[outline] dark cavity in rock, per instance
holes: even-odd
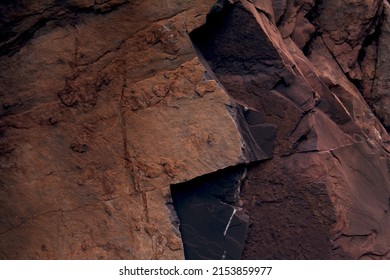
[[[246,172],[246,168],[242,166],[229,168],[196,178],[190,181],[171,186],[171,191],[173,204],[180,221],[180,230],[184,247],[185,258],[193,260],[196,259],[240,259],[245,243],[248,227],[248,217],[240,207],[239,194],[241,184]]]

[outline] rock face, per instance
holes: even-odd
[[[172,199],[179,218],[180,230],[183,241],[185,256],[186,259],[240,259],[244,247],[249,223],[248,216],[245,211],[241,206],[239,200],[242,181],[246,174],[246,169],[243,165],[223,170],[191,180],[191,181],[172,186]]]
[[[389,100],[389,2],[380,0],[227,1],[138,1],[114,0],[103,1],[76,0],[72,1],[14,1],[1,3],[0,72],[0,209],[0,259],[367,259],[390,259],[390,177]]]
[[[389,86],[390,82],[390,76],[388,72],[390,65],[390,60],[389,56],[390,50],[390,4],[385,1],[383,16],[383,20],[379,30],[380,34],[377,38],[376,47],[377,54],[373,79],[373,86],[367,95],[369,96],[368,101],[371,106],[378,117],[383,123],[388,132],[390,131],[390,90]]]

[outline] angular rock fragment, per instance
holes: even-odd
[[[344,76],[345,68],[339,71],[338,60],[334,61],[334,56],[328,56],[329,48],[320,36],[312,42],[312,52],[308,59],[300,50],[306,42],[300,44],[293,32],[289,33],[284,40],[269,25],[273,26],[265,17],[245,1],[241,2],[220,12],[220,18],[214,18],[191,34],[191,38],[218,80],[232,97],[244,106],[250,108],[247,119],[253,139],[266,138],[271,134],[276,147],[271,155],[271,160],[261,164],[251,164],[248,173],[248,178],[242,192],[243,206],[252,221],[242,258],[310,258],[358,258],[370,256],[348,246],[344,240],[337,237],[340,233],[338,226],[341,221],[339,209],[347,209],[352,215],[360,210],[348,208],[347,202],[340,202],[333,199],[335,187],[327,177],[336,172],[335,167],[326,162],[333,162],[334,157],[341,162],[349,159],[340,159],[334,154],[341,149],[350,149],[351,153],[362,153],[368,158],[371,152],[365,149],[361,150],[361,145],[375,145],[374,154],[387,147],[388,136],[379,122],[370,116],[370,110],[359,93],[348,78]],[[384,172],[374,180],[375,184],[387,186],[380,191],[386,198],[390,185],[388,173]],[[356,182],[356,174],[350,174],[349,177],[354,179],[344,182],[346,188],[351,188],[361,191],[365,188]],[[277,198],[256,201],[252,200],[263,193],[268,186]],[[283,102],[291,108],[288,115],[282,115],[283,123],[276,118],[281,115],[279,102]],[[369,164],[379,170],[385,168],[386,164],[372,161]],[[354,197],[355,190],[342,194],[344,201],[348,201],[348,197]],[[249,180],[252,176],[269,180],[268,183]],[[367,209],[363,211],[374,220],[377,214]],[[247,28],[238,34],[237,27],[242,26],[245,21]],[[318,169],[318,173],[310,167],[299,162],[311,163]],[[352,219],[348,222],[355,223],[358,228],[363,228],[358,221]],[[381,200],[377,196],[370,203],[374,205]],[[303,241],[294,238],[303,234],[306,236]],[[364,250],[372,251],[375,241]],[[268,205],[271,205],[264,211],[256,207]],[[300,212],[304,217],[301,221],[295,214]],[[331,64],[330,71],[324,71],[324,66]],[[264,173],[264,166],[271,168],[269,173]],[[270,94],[280,99],[269,99]],[[251,67],[244,62],[253,61]],[[297,22],[297,27],[302,27],[302,23]],[[279,178],[289,178],[286,182]],[[275,212],[275,217],[267,216]],[[377,239],[378,243],[385,244],[381,240]],[[387,255],[378,252],[383,258]],[[287,137],[289,144],[283,142]],[[310,209],[307,213],[301,209]],[[313,3],[306,7],[313,8]],[[258,41],[259,45],[251,44]],[[270,224],[268,228],[264,221]],[[371,233],[366,238],[371,239]],[[261,67],[264,62],[267,66]]]
[[[235,167],[226,169],[191,180],[191,181],[171,186],[172,197],[174,206],[180,221],[180,230],[183,241],[185,255],[186,259],[240,259],[244,247],[248,225],[248,217],[240,206],[239,196],[241,185],[245,175],[246,167]]]

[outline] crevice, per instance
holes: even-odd
[[[123,156],[126,172],[129,177],[129,187],[128,194],[134,194],[140,196],[142,202],[143,212],[146,223],[150,223],[150,218],[147,198],[146,196],[146,192],[142,189],[138,179],[137,168],[134,163],[134,159],[132,158],[128,147],[129,143],[128,142],[127,131],[128,131],[126,118],[125,103],[125,93],[127,86],[127,68],[125,60],[121,60],[122,78],[122,86],[121,95],[119,103],[119,114],[122,132],[122,137],[124,156]]]
[[[303,52],[305,56],[306,56],[310,55],[312,47],[313,42],[318,38],[316,37],[322,36],[322,31],[320,31],[320,29],[318,25],[315,21],[319,18],[321,11],[321,5],[323,0],[317,0],[312,8],[305,16],[306,19],[314,26],[315,26],[315,31],[311,34],[309,39],[306,43],[302,49]]]
[[[330,154],[338,161],[339,165],[341,165],[341,161],[339,157],[335,154],[333,150],[330,150]]]
[[[383,257],[387,256],[390,252],[390,250],[389,250],[384,253],[374,252],[373,251],[367,252],[359,256],[357,259],[360,260],[365,257],[368,257],[372,259],[383,259]]]
[[[284,11],[283,9],[283,13],[278,17],[280,18],[276,21],[276,25],[279,29],[280,26],[286,22],[287,18],[286,18],[288,14],[288,4],[287,2],[289,1],[286,1],[286,5]],[[273,7],[274,9],[276,8],[274,7]]]
[[[120,121],[122,138],[123,150],[124,153],[123,156],[126,172],[128,174],[130,182],[129,186],[128,193],[140,193],[140,186],[135,174],[131,157],[128,147],[127,126],[126,120],[125,103],[124,99],[125,91],[127,87],[127,82],[126,65],[125,61],[121,61],[122,75],[122,85],[120,101],[119,100],[118,106]],[[133,190],[131,186],[135,187]]]
[[[313,7],[308,12],[305,16],[308,20],[309,22],[313,24],[315,21],[315,20],[319,18],[321,13],[321,5],[323,0],[316,0]]]
[[[170,191],[168,195],[167,194],[166,206],[168,210],[169,216],[170,221],[173,227],[174,233],[180,238],[182,238],[180,230],[180,221],[174,206],[171,193],[171,188]]]
[[[342,72],[343,73],[345,73],[342,66],[339,62],[337,58],[326,43],[322,36],[323,35],[319,36],[320,37],[323,44],[327,50],[328,52],[336,63],[339,68]]]
[[[171,185],[171,193],[174,209],[179,219],[180,223],[179,227],[181,234],[186,259],[220,259],[222,255],[226,259],[240,259],[244,244],[249,221],[247,216],[240,206],[240,201],[239,192],[246,173],[246,166],[240,164],[239,166],[231,167],[198,177],[192,180],[182,183]]]
[[[369,233],[355,234],[350,234],[342,233],[341,236],[346,237],[352,237],[350,238],[359,237],[368,237],[373,235],[373,233]]]
[[[298,128],[306,118],[309,114],[313,112],[312,110],[308,110],[308,111],[303,112],[300,117],[300,118],[297,122],[295,126],[292,130],[288,135],[288,137],[292,136]]]
[[[315,32],[311,34],[309,39],[306,43],[302,49],[302,51],[305,56],[309,56],[311,54],[312,50],[312,45],[315,41],[317,38],[322,36],[322,32],[318,31],[318,29],[317,28]]]
[[[384,17],[383,14],[384,10],[379,17],[373,33],[367,36],[363,42],[362,46],[359,52],[357,60],[357,65],[361,68],[366,58],[367,52],[366,54],[366,49],[374,45],[375,46],[374,71],[372,80],[368,89],[364,87],[364,82],[368,82],[363,80],[357,79],[350,79],[351,81],[361,93],[372,110],[375,112],[375,108],[373,106],[374,86],[377,75],[376,73],[377,69],[378,58],[379,40]]]

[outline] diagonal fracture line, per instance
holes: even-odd
[[[226,227],[224,231],[224,236],[226,236],[227,231],[231,223],[232,219],[236,212],[236,209],[233,209],[232,215],[230,217]]]

